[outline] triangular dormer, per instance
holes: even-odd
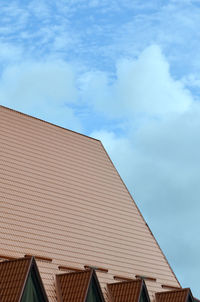
[[[125,302],[123,301],[130,302],[150,302],[150,301],[147,289],[145,283],[142,279],[138,279],[136,280],[119,282],[110,284],[107,285],[109,301],[112,302]]]
[[[104,302],[104,298],[99,283],[97,276],[94,270],[87,270],[85,271],[76,272],[57,275],[56,276],[56,284],[58,300],[60,302],[69,302],[73,301],[80,302]]]
[[[161,292],[155,294],[156,300],[156,302],[169,302],[167,301],[176,302],[194,302],[194,299],[190,289],[189,288],[186,288],[182,289],[173,290],[169,291]]]
[[[31,258],[22,258],[14,260],[0,262],[0,301],[3,302],[48,302],[48,300],[40,275],[35,260],[32,256]]]

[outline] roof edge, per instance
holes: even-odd
[[[62,294],[61,289],[59,277],[58,276],[60,275],[56,274],[58,275],[55,275],[55,280],[56,278],[55,282],[56,294],[58,301],[59,302],[63,302]]]
[[[8,110],[9,110],[18,114],[20,114],[27,117],[31,118],[50,125],[56,127],[73,133],[84,137],[90,139],[95,140],[93,141],[101,142],[100,140],[85,134],[83,134],[79,132],[63,127],[56,124],[52,123],[40,118],[38,118],[29,114],[22,112],[19,111],[15,109],[4,106],[5,105],[0,105],[0,107],[5,109]]]
[[[163,294],[164,295],[165,294],[174,293],[182,291],[186,291],[189,292],[190,290],[190,288],[179,288],[181,289],[177,289],[165,291],[156,292],[155,295],[159,295]]]
[[[120,283],[126,283],[139,282],[137,283],[141,282],[141,284],[143,280],[138,278],[138,279],[129,280],[125,280],[117,282],[107,283],[108,287],[109,285],[120,284],[118,283],[122,284]]]
[[[194,300],[192,293],[190,288],[186,289],[188,290],[187,293],[186,297],[185,302],[187,302],[189,297],[191,297],[192,300]]]
[[[57,276],[59,276],[57,277],[65,275],[68,274],[66,275],[76,274],[80,274],[85,273],[91,271],[91,269],[89,270],[82,270],[78,271],[66,272],[68,271],[58,274],[60,273],[54,275]]]
[[[137,204],[132,196],[125,183],[120,175],[118,171],[107,152],[102,142],[100,141],[101,144],[103,149],[106,154],[112,165],[116,171],[123,184],[129,195],[131,199],[135,205],[142,219],[146,225],[150,233],[154,239],[165,260],[169,267],[171,271],[177,282],[180,286],[181,288],[181,285],[174,272],[166,257],[159,244],[152,232],[144,218]]]

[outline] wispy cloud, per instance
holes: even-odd
[[[68,128],[80,131],[82,130],[81,121],[75,116],[74,111],[69,105],[77,101],[77,91],[75,85],[75,72],[72,66],[62,61],[48,62],[40,62],[28,61],[28,62],[10,66],[5,69],[2,75],[0,85],[0,94],[1,104],[47,120],[51,122],[59,124]]]
[[[167,115],[170,113],[182,113],[189,108],[192,101],[191,93],[185,89],[181,81],[175,81],[171,76],[169,70],[169,65],[158,46],[154,45],[145,49],[140,55],[137,60],[120,60],[117,65],[116,78],[113,82],[109,84],[108,74],[96,72],[87,73],[85,76],[85,84],[83,88],[83,98],[90,101],[92,106],[109,116],[126,117],[141,115],[149,115],[153,117],[158,117],[161,115]]]
[[[190,276],[191,286],[195,294],[199,295],[197,288],[199,268],[193,264],[198,263],[198,255],[193,250],[200,250],[200,244],[195,241],[192,235],[198,228],[198,214],[199,204],[198,197],[200,193],[198,182],[200,166],[199,162],[200,144],[198,139],[200,124],[200,103],[194,100],[190,92],[186,89],[181,81],[174,80],[169,70],[169,65],[166,59],[162,54],[158,46],[150,46],[141,53],[136,61],[125,61],[120,68],[117,68],[117,79],[110,86],[104,79],[96,80],[95,85],[100,84],[101,89],[97,90],[97,107],[107,113],[112,109],[112,117],[122,114],[126,123],[125,133],[118,133],[114,131],[109,131],[104,127],[97,131],[92,132],[92,135],[101,139],[122,176],[150,224],[158,240],[169,259],[183,285],[187,286],[187,279],[186,275]],[[185,228],[185,221],[191,221],[189,228]],[[184,245],[185,253],[179,256]],[[93,92],[92,96],[95,103],[95,96]],[[190,260],[185,264],[186,258]],[[118,92],[113,93],[113,89]],[[158,225],[163,226],[158,229]]]
[[[143,49],[151,44],[156,44],[161,45],[163,50],[170,62],[173,62],[172,70],[176,75],[180,76],[180,72],[187,73],[199,68],[199,61],[195,50],[199,48],[199,35],[196,29],[199,28],[199,7],[195,1],[168,1],[167,5],[155,0],[147,4],[140,1],[110,1],[106,0],[102,1],[93,0],[89,1],[64,1],[60,0],[56,2],[32,0],[28,5],[22,2],[12,1],[5,3],[1,2],[0,18],[0,23],[1,41],[5,43],[14,43],[16,46],[26,48],[26,56],[36,57],[50,55],[55,56],[70,60],[77,58],[85,64],[98,69],[113,71],[116,61],[121,57],[135,58]]]

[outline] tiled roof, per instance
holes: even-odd
[[[130,302],[138,302],[143,284],[143,281],[138,279],[138,280],[131,281],[127,281],[109,284],[107,285],[108,291],[108,295],[110,299],[111,302],[125,302],[123,301]]]
[[[91,280],[92,272],[91,270],[87,270],[89,271],[70,273],[56,275],[57,289],[58,295],[60,299],[59,301],[66,302],[84,302],[85,300],[90,281]]]
[[[190,296],[191,294],[190,289],[188,288],[184,289],[181,289],[170,291],[156,293],[156,302],[186,302],[189,294]]]
[[[0,106],[0,210],[1,214],[0,227],[0,239],[1,245],[0,254],[19,258],[27,254],[38,256],[37,262],[50,302],[56,302],[55,288],[52,276],[59,273],[58,267],[71,266],[83,269],[85,265],[97,267],[104,267],[108,272],[98,272],[98,276],[102,289],[109,283],[113,283],[113,275],[121,275],[125,277],[144,276],[152,276],[156,278],[156,282],[148,281],[146,282],[150,295],[161,290],[161,284],[169,283],[173,286],[179,286],[178,282],[142,216],[115,168],[104,149],[100,141],[90,138]],[[42,260],[42,258],[51,258],[52,262]]]
[[[0,301],[3,302],[18,302],[22,294],[24,286],[31,262],[31,258],[24,258],[22,259],[7,261],[0,262]]]

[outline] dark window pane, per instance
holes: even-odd
[[[89,289],[88,294],[86,301],[87,302],[102,302],[102,300],[99,294],[99,292],[95,282],[94,277],[91,281]]]
[[[34,271],[33,269],[29,274],[25,287],[24,292],[22,297],[21,302],[44,302],[45,300],[43,297],[42,290],[41,292],[41,287]]]
[[[140,297],[140,301],[138,302],[148,302],[148,297],[147,299],[146,293],[144,289],[143,287],[143,289]]]

